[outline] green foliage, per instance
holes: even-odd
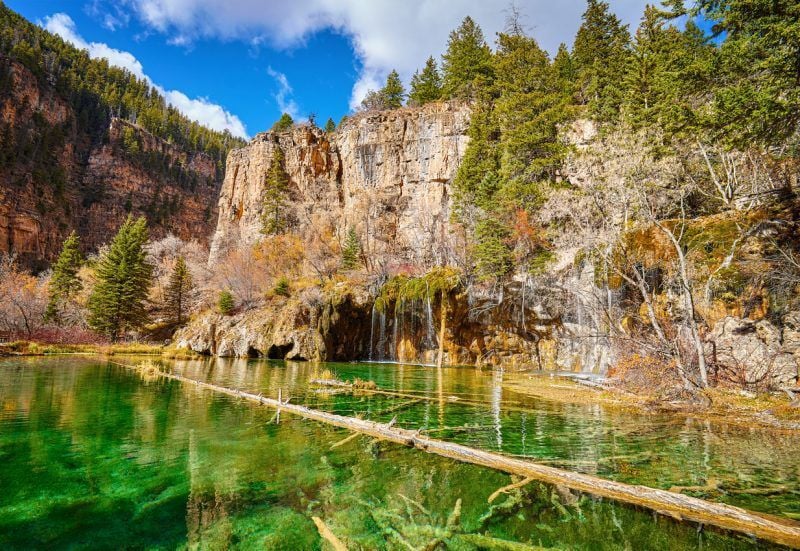
[[[294,124],[293,118],[287,113],[283,113],[279,119],[273,124],[272,129],[273,132],[283,132],[288,130],[292,128]]]
[[[459,289],[462,284],[462,274],[458,269],[447,266],[434,268],[424,275],[419,277],[411,277],[402,275],[393,277],[382,286],[375,303],[377,309],[381,312],[393,303],[397,309],[404,301],[415,300],[431,300]]]
[[[498,39],[498,49],[494,60],[496,77],[495,85],[498,95],[495,105],[495,115],[500,131],[501,178],[505,181],[531,182],[552,179],[566,152],[566,147],[558,138],[558,125],[567,119],[567,99],[558,86],[558,79],[546,53],[538,45],[534,39],[523,35],[499,34]]]
[[[787,139],[796,138],[800,121],[800,5],[794,0],[755,1],[751,0],[698,0],[688,12],[690,16],[698,16],[713,23],[714,36],[722,39],[714,68],[712,88],[714,108],[713,121],[715,130],[732,143],[746,147],[754,140],[768,146],[780,145]],[[686,13],[681,0],[672,0],[671,4],[677,16]]]
[[[480,278],[485,280],[502,278],[508,275],[514,267],[513,252],[507,243],[510,237],[510,232],[507,226],[492,216],[487,216],[478,221],[475,226],[472,253],[476,271]]]
[[[385,108],[392,109],[398,108],[402,106],[406,95],[405,90],[399,75],[396,70],[392,70],[387,77],[386,83],[379,93],[382,97]]]
[[[702,89],[711,69],[711,49],[701,31],[690,21],[683,32],[672,26],[666,26],[665,13],[648,5],[635,36],[624,82],[625,90],[623,113],[626,121],[634,128],[654,126],[665,130],[670,134],[696,132],[696,103],[697,91]]]
[[[146,304],[153,268],[147,261],[147,257],[144,247],[148,240],[148,233],[145,218],[135,220],[129,216],[112,241],[107,251],[99,260],[96,270],[96,283],[89,299],[89,324],[93,329],[106,335],[112,340],[117,340],[125,331],[139,329],[147,320]]]
[[[269,235],[283,233],[288,228],[289,222],[286,210],[288,195],[289,178],[284,165],[285,160],[283,152],[279,144],[274,144],[273,154],[268,172],[266,176],[263,205],[261,218],[262,224],[262,233]]]
[[[328,118],[328,119],[325,125],[324,129],[326,133],[331,133],[335,132],[336,128],[336,124],[333,120],[332,118]]]
[[[361,262],[361,245],[354,227],[350,227],[347,236],[342,252],[342,265],[345,270],[351,270],[357,268]]]
[[[48,289],[48,302],[45,316],[47,320],[59,321],[62,305],[76,296],[82,289],[82,283],[78,276],[78,272],[83,262],[79,246],[79,238],[73,230],[64,242],[57,261],[53,266],[53,270]]]
[[[592,116],[597,120],[603,122],[612,122],[618,119],[619,111],[624,95],[623,80],[629,54],[628,48],[630,41],[628,30],[610,10],[607,3],[599,0],[588,0],[588,4],[575,40],[572,55],[577,72],[577,98],[580,103],[587,105]]]
[[[219,313],[226,316],[231,314],[235,308],[234,298],[231,292],[227,290],[223,290],[218,293],[217,308]]]
[[[171,273],[169,282],[165,291],[165,305],[172,319],[179,325],[183,323],[188,306],[188,300],[192,285],[192,278],[184,259],[183,256],[179,256]]]
[[[474,95],[476,87],[491,81],[493,76],[492,63],[492,53],[484,38],[482,31],[472,18],[467,15],[458,28],[450,33],[446,52],[443,56],[442,68],[443,72],[443,93],[446,98],[468,98]]]
[[[411,81],[411,90],[409,94],[409,103],[415,105],[422,105],[442,99],[442,79],[435,59],[431,55],[428,59],[422,72],[415,72]]]
[[[289,280],[285,277],[280,277],[277,281],[273,291],[274,295],[286,297],[290,296],[290,284]]]

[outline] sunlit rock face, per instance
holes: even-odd
[[[450,226],[450,184],[466,148],[469,111],[465,105],[457,103],[435,103],[423,107],[360,114],[348,119],[331,135],[316,127],[300,126],[286,132],[258,134],[249,145],[230,154],[219,202],[219,218],[211,247],[210,264],[217,262],[235,247],[250,246],[260,238],[266,177],[276,147],[280,147],[284,155],[290,190],[289,213],[292,231],[306,238],[312,232],[327,232],[341,236],[354,227],[364,249],[375,263],[424,265],[439,262],[457,254]]]

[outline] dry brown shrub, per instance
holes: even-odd
[[[626,389],[637,394],[656,396],[671,392],[680,387],[681,382],[677,368],[674,361],[637,353],[630,353],[608,369],[608,375]]]

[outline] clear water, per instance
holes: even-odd
[[[348,432],[286,415],[276,425],[269,409],[169,381],[144,381],[131,371],[98,360],[59,358],[0,361],[0,549],[177,549],[327,549],[310,518],[318,515],[350,549],[420,549],[439,541],[437,549],[483,549],[487,537],[559,549],[769,549],[764,543],[672,521],[648,512],[583,496],[562,495],[555,488],[534,484],[488,504],[487,496],[511,481],[507,475],[362,437],[332,449]],[[503,390],[499,375],[472,370],[360,364],[326,365],[342,379],[371,378],[383,388],[394,388],[423,399],[319,393],[306,383],[320,372],[311,365],[257,361],[175,362],[174,369],[188,375],[270,395],[291,396],[292,401],[331,411],[387,420],[396,415],[401,426],[426,428],[463,427],[433,432],[435,436],[561,463],[572,468],[625,480],[670,487],[675,481],[688,485],[714,472],[732,488],[760,488],[773,479],[785,488],[770,495],[731,492],[716,497],[778,514],[797,509],[797,462],[790,459],[798,441],[773,433],[685,421],[617,417],[598,408],[526,401]],[[459,499],[462,513],[447,523]]]

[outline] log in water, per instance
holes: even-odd
[[[669,491],[638,485],[627,484],[580,473],[572,472],[458,444],[429,438],[419,433],[387,424],[333,414],[238,390],[220,386],[151,368],[150,372],[167,378],[254,402],[296,415],[453,459],[521,476],[634,505],[644,507],[679,520],[688,520],[746,534],[791,547],[800,548],[800,524],[791,521],[754,513],[735,506],[711,502]],[[116,365],[139,370],[137,366],[111,362]]]

